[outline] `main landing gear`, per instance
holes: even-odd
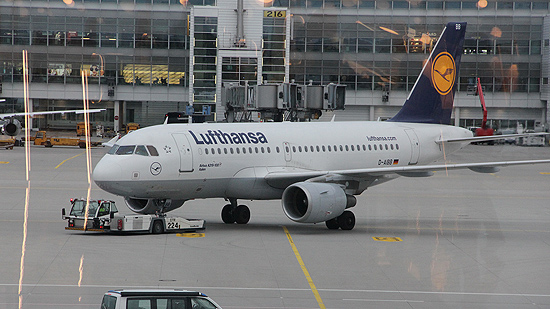
[[[355,215],[350,211],[344,211],[341,215],[325,222],[328,229],[337,229],[341,228],[343,230],[351,230],[354,228],[355,224]]]
[[[224,206],[221,213],[221,217],[223,222],[227,224],[231,224],[235,223],[240,224],[248,224],[250,217],[250,211],[247,205],[238,205],[236,199],[229,199],[230,203]],[[356,220],[353,212],[349,211],[344,211],[341,215],[333,219],[326,221],[325,223],[328,229],[335,230],[335,229],[350,230],[354,228]]]
[[[222,221],[227,224],[231,224],[236,222],[238,224],[248,224],[250,217],[250,212],[249,208],[245,205],[237,205],[237,199],[228,199],[231,203],[224,206],[221,213]]]

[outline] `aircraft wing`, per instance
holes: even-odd
[[[513,138],[533,136],[537,136],[550,135],[550,133],[541,132],[539,133],[532,133],[512,134],[502,135],[484,136],[464,138],[448,139],[444,139],[436,141],[436,143],[440,144],[444,143],[461,142],[479,142],[495,140],[502,139]]]
[[[94,113],[104,111],[107,109],[90,109],[88,110],[69,110],[47,111],[36,112],[24,113],[25,112],[17,113],[12,113],[0,114],[0,119],[12,117],[17,116],[23,116],[28,115],[32,117],[33,116],[39,115],[58,114],[73,113],[77,114],[90,113]]]
[[[333,182],[341,182],[346,180],[370,182],[388,176],[423,177],[432,176],[434,171],[444,170],[467,169],[481,173],[493,173],[498,172],[500,167],[516,165],[539,164],[550,163],[550,158],[543,160],[506,161],[496,162],[467,163],[453,164],[446,164],[399,166],[393,167],[393,166],[373,168],[327,171],[297,170],[298,169],[286,170],[281,170],[269,173],[264,177],[269,185],[280,188],[284,188],[293,183],[303,181],[311,181],[332,182],[331,179],[336,180]]]

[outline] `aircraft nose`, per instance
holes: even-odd
[[[101,188],[106,191],[114,193],[111,187],[111,185],[121,180],[121,176],[122,172],[121,167],[118,163],[114,162],[108,158],[104,158],[99,161],[94,169],[92,177],[95,183]]]

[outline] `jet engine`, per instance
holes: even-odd
[[[135,198],[125,197],[125,201],[128,207],[131,210],[137,213],[144,214],[154,214],[158,212],[161,213],[169,212],[182,206],[185,200],[158,199],[141,199]]]
[[[328,221],[341,215],[345,209],[355,206],[356,202],[356,198],[351,195],[347,195],[340,185],[329,183],[299,182],[287,187],[283,193],[282,200],[283,210],[287,217],[296,222],[305,223],[314,223]]]
[[[14,118],[11,118],[6,120],[6,121],[3,125],[2,131],[7,135],[12,136],[17,136],[21,131],[21,125],[20,121]]]

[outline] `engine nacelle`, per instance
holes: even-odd
[[[7,119],[3,126],[3,131],[6,135],[13,136],[17,136],[21,131],[21,125],[20,121],[14,118]]]
[[[131,210],[137,213],[144,214],[154,214],[158,212],[161,213],[169,212],[182,206],[185,200],[158,199],[139,199],[135,198],[125,197],[125,201],[128,207]]]
[[[355,206],[356,200],[354,196],[350,195],[346,195],[345,191],[337,184],[327,183],[300,182],[287,187],[283,193],[282,202],[284,212],[288,218],[296,222],[305,223],[315,223],[327,221],[341,215],[346,208]]]

